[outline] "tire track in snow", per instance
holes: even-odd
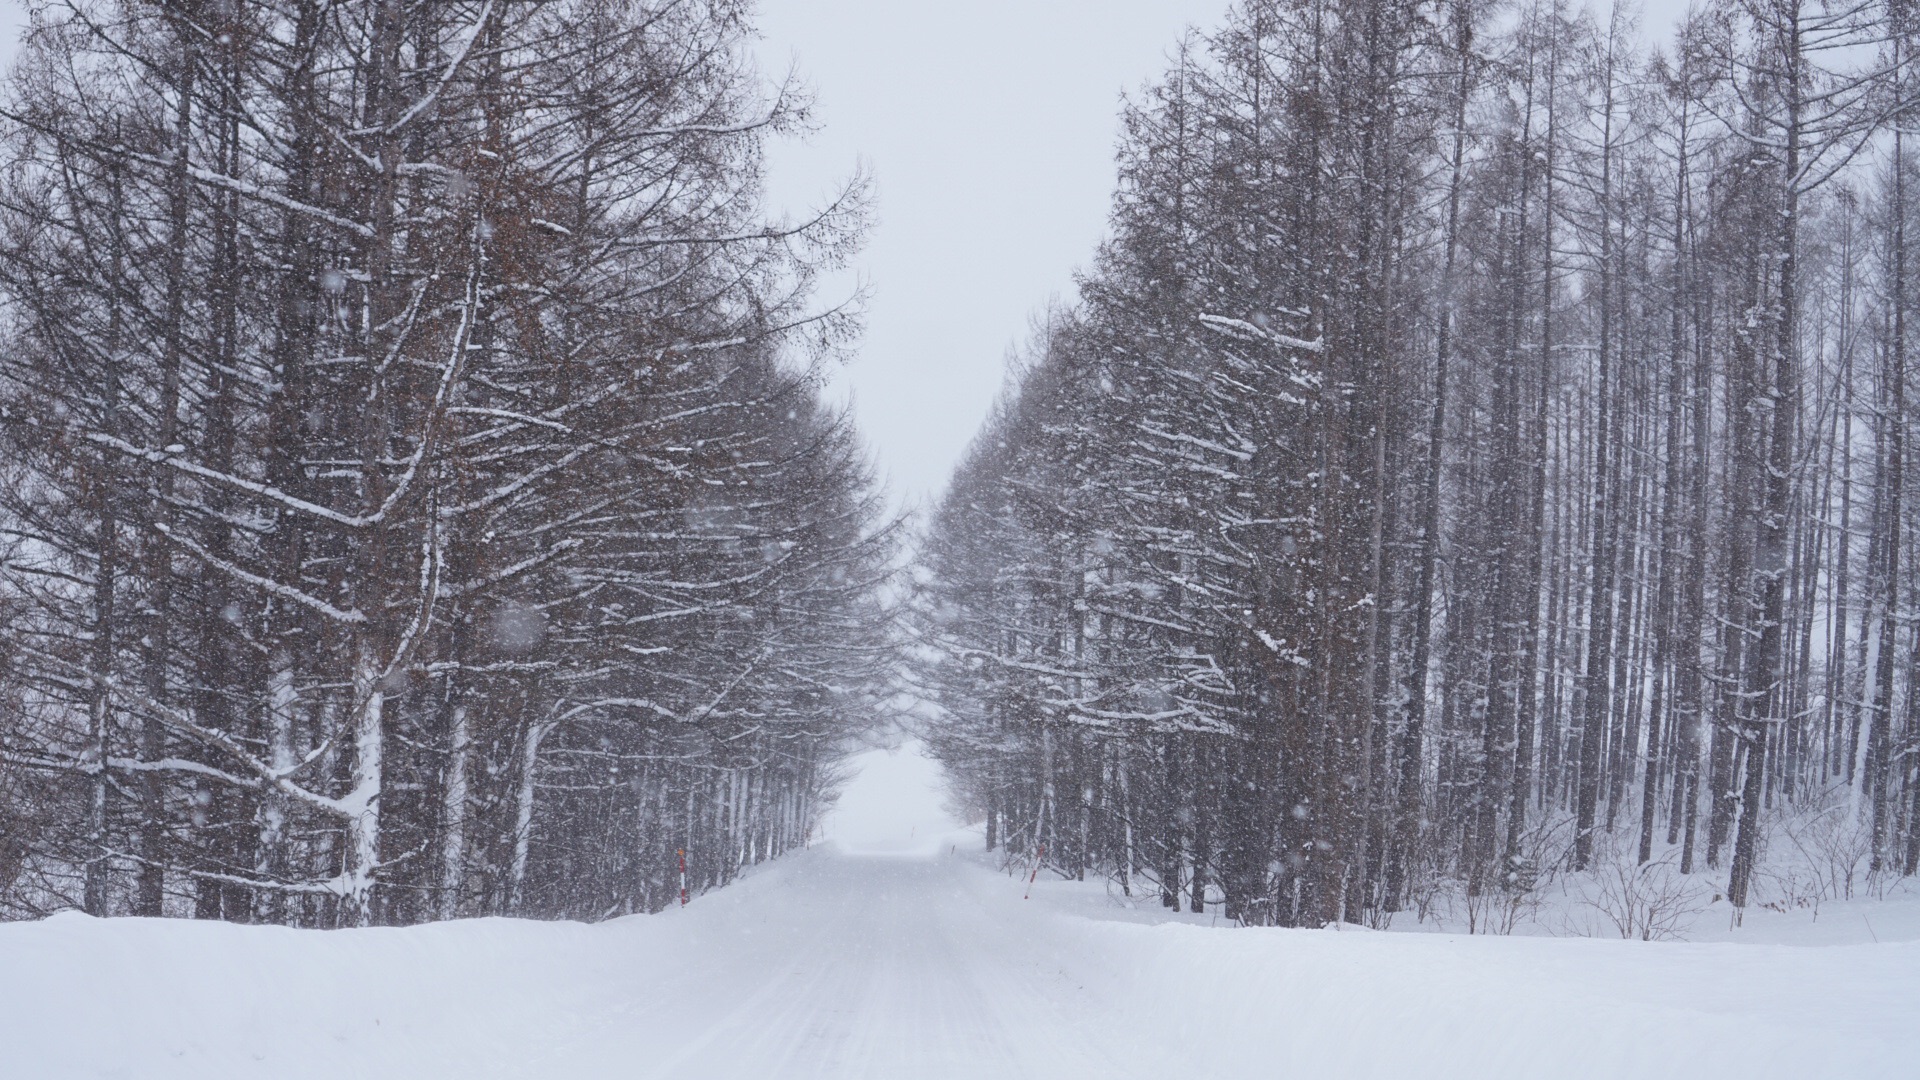
[[[959,861],[852,857],[816,852],[780,869],[780,890],[714,894],[679,917],[688,935],[686,956],[637,972],[626,1000],[610,1004],[585,1031],[510,1070],[507,1076],[681,1076],[939,1080],[944,1077],[1139,1076],[1139,1048],[1121,1048],[1078,981],[1061,977],[1059,944],[1046,931],[1058,921],[980,895],[982,874]],[[716,938],[732,938],[715,957]]]

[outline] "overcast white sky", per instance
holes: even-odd
[[[1119,97],[1156,75],[1185,27],[1217,24],[1229,0],[762,0],[762,63],[775,76],[794,64],[816,92],[822,129],[808,144],[779,147],[774,158],[773,200],[797,213],[820,200],[863,161],[878,182],[877,225],[856,268],[872,289],[867,332],[856,360],[836,374],[835,388],[854,399],[861,428],[894,495],[909,505],[936,494],[1001,387],[1004,359],[1051,297],[1071,298],[1073,269],[1085,263],[1105,229]],[[19,0],[0,0],[0,52],[9,53],[24,8]],[[1652,0],[1646,26],[1664,30],[1681,0]]]
[[[899,0],[762,0],[763,64],[774,73],[793,61],[815,89],[823,128],[808,147],[782,147],[775,159],[774,199],[804,206],[864,160],[877,182],[877,224],[858,266],[872,288],[868,330],[857,359],[839,374],[838,387],[853,394],[860,424],[895,495],[909,502],[937,493],[1001,387],[1004,358],[1051,296],[1071,296],[1073,268],[1085,263],[1102,234],[1113,180],[1112,154],[1121,92],[1155,76],[1186,25],[1218,22],[1228,0],[972,0],[960,3],[916,3]]]

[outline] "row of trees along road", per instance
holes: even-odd
[[[1904,0],[1749,0],[1701,7],[1658,50],[1642,45],[1624,7],[1576,13],[1556,0],[1242,0],[1217,32],[1186,39],[1163,76],[1126,107],[1111,228],[1071,308],[1052,313],[933,519],[917,600],[936,748],[988,819],[989,839],[1076,876],[1094,872],[1255,923],[1378,922],[1441,891],[1476,905],[1524,894],[1548,873],[1647,864],[1705,876],[1743,911],[1818,823],[1832,860],[1883,883],[1920,863],[1920,674],[1910,453],[1911,141],[1918,21]]]
[[[6,540],[0,582],[0,901],[12,916],[77,905],[94,914],[177,914],[310,925],[400,923],[484,912],[587,918],[666,905],[686,874],[696,891],[805,839],[846,739],[877,716],[892,647],[877,596],[891,545],[847,418],[821,406],[813,373],[848,340],[848,312],[810,306],[813,282],[847,255],[864,227],[861,186],[797,224],[768,220],[760,203],[763,143],[808,123],[804,96],[763,82],[749,63],[749,4],[726,0],[60,0],[39,5],[0,107],[0,525]]]

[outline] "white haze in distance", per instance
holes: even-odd
[[[835,392],[851,396],[876,463],[896,500],[910,506],[936,496],[1002,387],[1005,359],[1051,299],[1072,300],[1074,270],[1086,264],[1106,229],[1120,98],[1158,76],[1185,28],[1216,26],[1228,0],[967,0],[958,4],[907,0],[762,0],[760,61],[772,78],[793,66],[815,91],[821,129],[810,141],[773,147],[770,197],[775,207],[798,217],[864,164],[877,182],[877,224],[851,273],[828,283],[823,301],[845,296],[864,280],[872,290],[866,333],[855,360],[834,374]],[[10,60],[26,9],[21,0],[0,0],[0,62]],[[1652,0],[1641,23],[1651,38],[1666,39],[1682,0]]]

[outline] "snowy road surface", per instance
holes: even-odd
[[[1042,881],[1032,901],[1022,901],[1023,882],[994,871],[888,798],[873,805],[904,830],[904,843],[862,844],[856,827],[839,834],[864,854],[821,847],[789,858],[680,910],[592,926],[480,920],[413,928],[325,933],[178,921],[94,920],[75,915],[0,927],[0,1078],[26,1080],[78,1077],[341,1078],[871,1078],[1384,1077],[1912,1077],[1920,1057],[1920,942],[1817,947],[1216,928],[1111,901],[1104,885]]]

